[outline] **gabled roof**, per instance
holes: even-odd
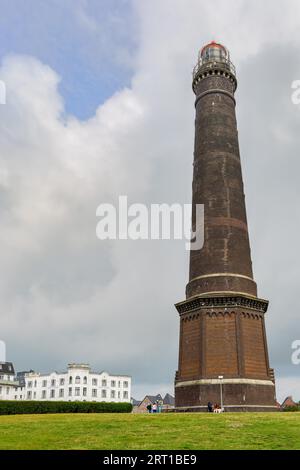
[[[293,396],[288,396],[283,402],[281,406],[281,407],[290,406],[298,406],[297,403],[295,403],[292,397]]]
[[[159,394],[158,394],[154,396],[148,395],[146,395],[142,401],[144,401],[147,397],[153,405],[155,403],[158,401],[162,401],[162,396]]]
[[[168,393],[167,393],[164,398],[163,400],[163,404],[166,405],[174,406],[175,404],[175,400],[173,396]]]
[[[15,375],[14,367],[12,363],[10,362],[0,362],[0,374],[13,375]]]

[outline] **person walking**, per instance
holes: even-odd
[[[150,414],[152,411],[152,406],[150,402],[147,406],[147,409]]]
[[[152,412],[155,413],[157,412],[157,405],[158,404],[154,403],[152,408]]]
[[[213,404],[209,401],[207,405],[207,411],[209,412],[213,412]]]

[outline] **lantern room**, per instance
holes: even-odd
[[[221,44],[213,41],[204,46],[199,52],[198,56],[198,60],[196,65],[193,70],[193,89],[195,93],[196,84],[203,79],[209,76],[214,75],[223,75],[230,80],[235,83],[234,88],[235,90],[237,85],[235,68],[230,59],[230,54],[227,48]]]
[[[213,41],[212,42],[206,45],[201,49],[200,53],[200,57],[202,60],[202,62],[211,61],[222,62],[226,62],[229,58],[229,53],[226,48],[222,45]]]

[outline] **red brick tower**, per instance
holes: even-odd
[[[177,410],[205,411],[209,402],[223,404],[225,410],[232,411],[275,411],[275,388],[273,371],[269,366],[264,317],[269,301],[258,298],[256,284],[253,277],[239,149],[234,96],[237,85],[235,70],[226,47],[212,41],[201,50],[193,75],[193,90],[196,96],[195,140],[193,186],[193,211],[192,226],[195,231],[195,204],[204,204],[204,245],[202,249],[190,252],[190,273],[186,291],[186,300],[175,305],[180,315],[179,363],[175,381],[175,403]]]

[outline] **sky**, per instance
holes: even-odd
[[[133,397],[140,398],[145,394],[172,392],[178,352],[178,316],[174,304],[183,299],[188,276],[188,257],[184,240],[99,241],[96,237],[96,209],[101,202],[117,204],[119,195],[127,195],[129,203],[190,203],[191,194],[194,124],[194,97],[191,86],[191,74],[199,49],[210,40],[217,40],[227,46],[237,70],[237,116],[254,274],[260,296],[270,301],[266,319],[270,361],[275,370],[279,402],[289,395],[300,401],[300,367],[291,363],[292,342],[300,338],[297,290],[300,274],[298,239],[300,225],[299,148],[300,105],[291,103],[292,81],[300,79],[300,4],[298,0],[214,0],[209,2],[198,0],[0,0],[0,78],[6,85],[6,105],[0,105],[0,288],[1,338],[7,345],[7,359],[13,362],[17,370],[32,369],[42,372],[65,369],[68,362],[89,362],[94,369],[133,375]]]

